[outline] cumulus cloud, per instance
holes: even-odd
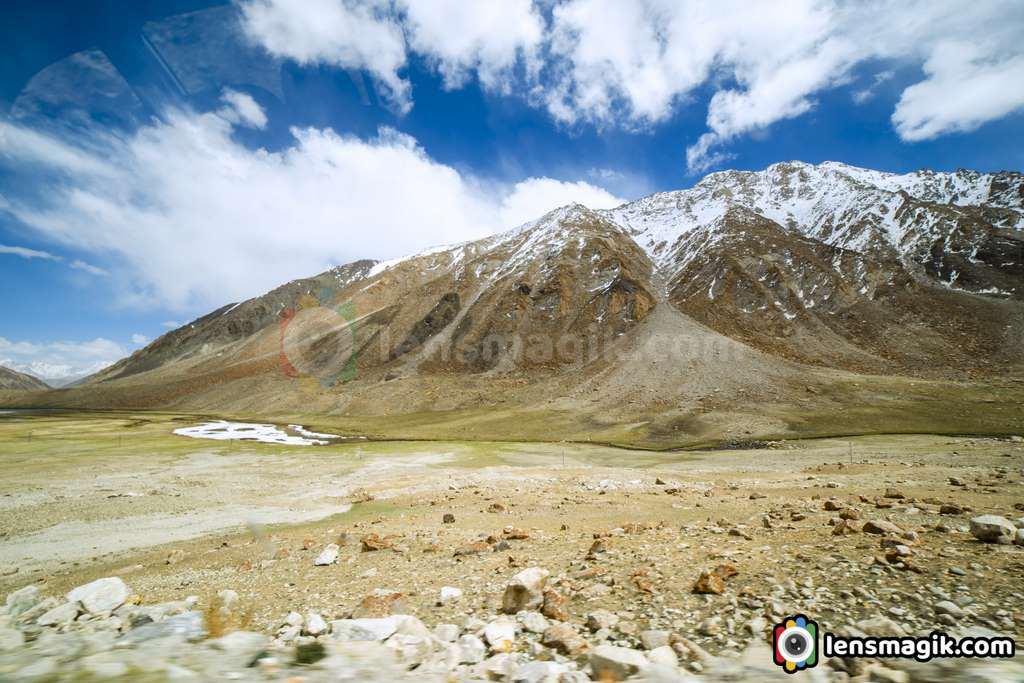
[[[616,205],[624,201],[589,183],[533,178],[512,185],[474,177],[431,159],[413,138],[386,127],[369,140],[315,128],[293,129],[291,145],[278,152],[249,148],[234,139],[234,115],[174,110],[128,137],[107,139],[102,152],[91,152],[73,173],[60,161],[85,154],[54,138],[39,136],[41,150],[35,155],[31,144],[20,148],[15,162],[45,165],[47,173],[39,176],[53,188],[44,198],[10,202],[7,211],[41,238],[112,262],[124,303],[193,311],[213,308],[260,294],[288,280],[314,274],[336,264],[358,259],[397,257],[438,244],[479,238],[533,218],[575,200],[595,207]],[[0,122],[0,133],[21,134],[13,124]]]
[[[385,0],[304,0],[298,3],[287,0],[249,0],[240,3],[243,30],[249,39],[263,46],[274,56],[291,59],[301,64],[328,64],[344,68],[364,69],[374,76],[392,101],[403,111],[410,106],[408,83],[399,73],[406,65],[406,47],[401,27],[391,15],[390,3]]]
[[[850,83],[855,67],[877,68],[879,78],[892,73],[892,65],[922,65],[923,79],[906,87],[893,112],[893,125],[902,139],[910,142],[973,128],[1024,108],[1024,90],[1019,87],[1024,54],[1024,4],[1013,0],[931,2],[926,0],[880,0],[868,3],[809,0],[769,3],[723,0],[714,3],[671,0],[533,0],[482,0],[468,4],[445,0],[313,0],[299,4],[283,0],[242,0],[246,32],[274,54],[304,63],[317,62],[368,69],[408,109],[413,94],[401,71],[413,51],[437,68],[449,86],[458,86],[475,72],[484,88],[521,93],[559,121],[641,129],[666,120],[681,106],[691,103],[698,89],[710,89],[706,134],[686,152],[691,173],[721,163],[730,157],[722,148],[736,138],[814,109],[818,92]],[[872,95],[872,86],[852,93],[856,102]]]
[[[21,341],[12,341],[0,336],[0,365],[31,374],[44,380],[59,384],[80,378],[96,372],[110,365],[126,355],[128,350],[116,342],[100,337],[91,340],[79,342],[71,341],[59,341],[40,343]]]
[[[131,338],[132,343],[136,345],[143,345],[149,342],[149,338],[146,336],[138,333],[134,333]]]
[[[433,61],[448,87],[461,86],[471,74],[475,73],[486,87],[504,89],[514,75],[509,72],[522,60],[528,72],[535,73],[537,66],[537,53],[544,36],[544,21],[530,0],[480,0],[468,3],[461,0],[400,0],[397,4],[405,19],[404,24],[409,35],[409,47]]]
[[[547,178],[530,178],[516,184],[511,192],[502,200],[499,212],[500,223],[507,226],[517,226],[537,218],[552,209],[568,203],[567,199],[593,209],[607,209],[621,205],[624,201],[601,188],[582,181],[570,183]]]

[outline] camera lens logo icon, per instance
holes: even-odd
[[[354,307],[350,302],[340,302],[336,292],[324,287],[316,297],[306,293],[299,301],[296,307],[283,309],[280,314],[280,371],[287,377],[299,379],[303,390],[310,392],[354,379],[356,371],[356,317]]]
[[[803,615],[795,615],[784,620],[773,628],[773,643],[774,661],[788,673],[793,673],[816,666],[818,659],[818,627],[817,623]]]

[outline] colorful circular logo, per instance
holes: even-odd
[[[356,372],[356,317],[352,302],[340,302],[334,290],[323,288],[316,297],[306,293],[299,301],[296,307],[283,309],[280,314],[280,368],[285,377],[298,378],[304,390],[314,391],[353,379]]]

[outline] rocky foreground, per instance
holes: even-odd
[[[200,681],[211,680],[326,681],[498,681],[537,683],[634,680],[667,683],[693,681],[759,681],[787,677],[774,665],[768,641],[771,622],[785,615],[783,604],[814,606],[815,597],[830,591],[808,579],[786,583],[769,580],[764,600],[745,590],[729,600],[734,609],[729,616],[710,617],[697,625],[694,637],[728,634],[724,649],[715,656],[678,629],[638,628],[632,612],[593,609],[580,620],[569,613],[569,582],[540,567],[528,567],[513,575],[502,592],[499,613],[429,626],[408,612],[400,593],[379,590],[370,595],[346,618],[329,620],[317,612],[287,614],[274,634],[233,629],[240,621],[237,592],[222,589],[206,606],[192,598],[144,606],[120,577],[106,577],[75,588],[62,598],[44,597],[34,584],[8,594],[0,620],[0,681],[93,680]],[[930,661],[833,659],[801,674],[807,681],[968,682],[1024,681],[1024,651],[1011,660],[936,660]],[[956,635],[989,636],[1006,635],[982,626],[961,627],[967,621],[992,622],[983,616],[991,606],[978,603],[968,594],[950,595],[933,585],[930,594],[933,624],[925,624],[903,606],[878,607],[879,615],[829,629],[844,635],[875,636],[928,635],[936,626]],[[859,515],[829,500],[824,509],[838,512],[833,535],[872,534],[879,536],[881,552],[872,568],[878,576],[892,571],[920,572],[912,558],[918,533],[882,519],[858,522]],[[1024,545],[1024,517],[1013,522],[997,515],[974,516],[964,531],[986,545]],[[691,592],[708,596],[725,594],[738,569],[727,562],[699,572]],[[647,532],[649,528],[619,528],[593,542],[587,559],[597,560],[614,537]],[[1024,596],[1016,592],[1017,603],[994,613],[1011,636],[1021,617],[1016,610]],[[456,605],[465,598],[460,588],[446,585],[437,596],[437,605]],[[329,566],[338,561],[339,547],[331,543],[315,556],[314,566]],[[360,540],[365,553],[387,549],[387,542],[375,533]],[[871,591],[859,585],[838,595],[876,601]],[[508,526],[494,546],[526,534]],[[640,591],[654,592],[647,578],[640,573],[633,578]],[[659,616],[670,617],[673,609],[661,607]],[[902,494],[890,489],[886,495],[898,499]]]

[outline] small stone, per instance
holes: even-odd
[[[560,593],[550,589],[544,591],[543,596],[543,606],[541,611],[544,616],[559,621],[568,621],[570,617],[568,610],[569,599]]]
[[[542,606],[544,598],[543,592],[549,573],[546,569],[534,567],[523,570],[515,575],[507,586],[503,597],[502,610],[507,613],[515,613],[522,610],[534,610]]]
[[[651,664],[672,668],[678,666],[678,657],[672,647],[666,645],[651,650],[647,653],[647,657]]]
[[[509,652],[514,648],[516,633],[516,623],[507,617],[503,617],[491,622],[484,628],[484,638],[494,652]]]
[[[962,618],[965,613],[961,608],[951,601],[946,600],[938,602],[933,606],[937,614],[944,614],[957,619]]]
[[[326,546],[314,561],[314,566],[325,566],[334,564],[338,558],[340,547],[336,544],[333,543]]]
[[[541,613],[530,611],[523,611],[518,613],[517,619],[522,625],[525,630],[532,633],[541,634],[549,628],[550,624],[546,618]]]
[[[485,541],[476,541],[460,547],[453,552],[455,557],[475,555],[492,551],[491,548]]]
[[[304,630],[306,634],[314,637],[322,634],[328,632],[328,625],[321,615],[314,613],[309,613],[306,617]]]
[[[845,519],[841,519],[833,528],[831,532],[833,536],[847,536],[857,534],[862,532],[863,528],[861,524],[853,520]]]
[[[589,646],[586,640],[578,634],[568,623],[557,623],[545,630],[541,641],[544,646],[555,649],[565,655],[574,656],[586,650]]]
[[[372,552],[387,549],[392,547],[392,543],[388,540],[381,537],[378,534],[374,533],[364,536],[361,540],[361,548],[363,552]]]
[[[984,542],[1004,544],[1010,544],[1016,536],[1016,529],[1013,524],[1003,517],[995,515],[983,515],[970,519],[970,532],[976,538]]]
[[[883,535],[890,534],[898,535],[902,530],[895,524],[886,520],[869,520],[864,524],[862,529],[864,533]]]
[[[176,564],[184,559],[184,552],[180,549],[175,549],[169,553],[165,560],[165,564],[170,565]]]
[[[594,679],[601,681],[622,681],[638,673],[648,664],[648,660],[641,652],[627,648],[609,645],[601,645],[592,650],[589,659]]]
[[[705,569],[701,574],[695,583],[692,589],[694,593],[703,594],[722,594],[725,590],[725,583],[719,575]]]
[[[593,632],[605,629],[612,629],[617,625],[620,619],[616,614],[604,609],[599,609],[590,613],[587,618],[587,627]]]
[[[454,643],[458,638],[461,632],[458,626],[454,624],[439,624],[434,629],[433,634],[439,641],[449,643]]]
[[[443,516],[442,523],[447,524],[455,524],[455,518],[454,514],[450,513],[445,513]]]
[[[437,605],[443,606],[457,601],[461,599],[463,595],[463,591],[457,587],[445,586],[440,589]]]
[[[459,659],[461,664],[476,664],[482,662],[486,654],[486,647],[482,640],[476,636],[471,634],[467,634],[460,637],[458,641]]]
[[[113,611],[128,599],[129,591],[125,583],[118,577],[106,577],[74,589],[67,594],[67,600],[72,603],[77,602],[81,604],[83,610],[93,614]]]
[[[382,618],[407,612],[407,607],[404,602],[402,593],[378,589],[363,599],[352,612],[351,618],[355,619],[372,618]]]
[[[79,612],[78,603],[68,602],[51,609],[38,618],[37,623],[41,626],[57,626],[71,623],[78,616]]]
[[[29,585],[13,592],[8,595],[5,603],[8,614],[15,617],[27,611],[40,602],[41,598],[38,587],[33,585]]]
[[[645,650],[654,650],[669,644],[669,632],[662,630],[647,630],[640,633],[640,640]]]

